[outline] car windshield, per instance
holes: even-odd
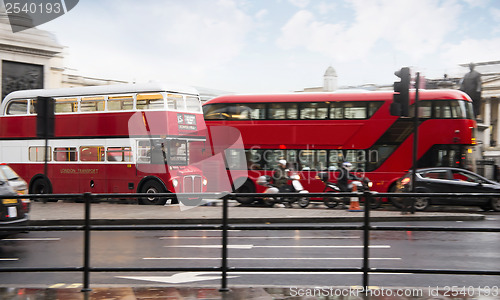
[[[14,180],[19,178],[19,175],[8,166],[6,165],[0,165],[0,169],[1,171],[0,173],[1,179],[8,180]]]

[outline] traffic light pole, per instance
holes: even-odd
[[[415,193],[416,191],[416,186],[415,182],[416,178],[416,174],[418,158],[418,138],[419,116],[418,112],[419,110],[419,95],[420,75],[418,71],[416,74],[415,86],[416,90],[415,94],[414,113],[414,122],[413,145],[413,154],[412,175],[411,182],[412,192]],[[414,200],[412,200],[412,212],[414,209]]]

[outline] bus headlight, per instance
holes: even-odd
[[[174,188],[178,186],[179,183],[177,179],[173,179],[172,182],[172,184]]]
[[[203,180],[203,184],[205,187],[208,183],[207,179],[205,177]]]

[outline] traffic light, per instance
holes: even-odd
[[[45,138],[54,137],[54,99],[50,97],[37,97],[35,107],[37,114],[37,127],[36,134],[37,132],[37,137],[41,138]]]
[[[391,115],[396,116],[400,116],[409,117],[409,98],[410,76],[410,70],[408,67],[404,67],[394,73],[394,74],[402,80],[394,83],[394,88],[393,101],[391,105],[390,110]]]

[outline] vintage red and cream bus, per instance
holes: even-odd
[[[262,174],[269,175],[276,166],[279,159],[286,159],[289,167],[301,172],[304,187],[312,192],[322,192],[325,185],[314,179],[317,172],[330,171],[331,178],[335,178],[335,172],[343,161],[350,161],[356,171],[363,173],[374,182],[374,190],[381,192],[391,191],[396,180],[412,167],[412,157],[414,118],[392,117],[389,108],[393,98],[393,92],[351,92],[274,94],[262,95],[228,95],[209,100],[203,107],[208,131],[220,126],[229,126],[239,130],[245,149],[226,151],[227,163],[245,170],[242,176],[232,176],[233,180],[240,182],[239,192],[262,192],[262,188],[254,182]],[[418,167],[445,166],[470,167],[473,162],[474,133],[476,125],[472,112],[472,104],[468,95],[456,90],[421,90],[419,94],[419,116]],[[413,104],[415,96],[414,90],[410,95]],[[210,189],[216,189],[215,179]]]
[[[198,168],[189,164],[189,144],[206,140],[206,131],[199,94],[196,89],[187,86],[154,84],[124,84],[103,86],[19,91],[8,94],[1,104],[0,129],[0,161],[7,163],[29,183],[29,194],[54,193],[80,193],[84,192],[103,193],[185,193],[202,192],[206,190],[207,180]],[[54,99],[55,137],[49,139],[46,149],[44,139],[37,137],[37,118],[36,105],[37,97],[50,97]],[[165,204],[168,199],[151,196],[140,200],[143,204]],[[47,155],[47,171],[43,170]]]

